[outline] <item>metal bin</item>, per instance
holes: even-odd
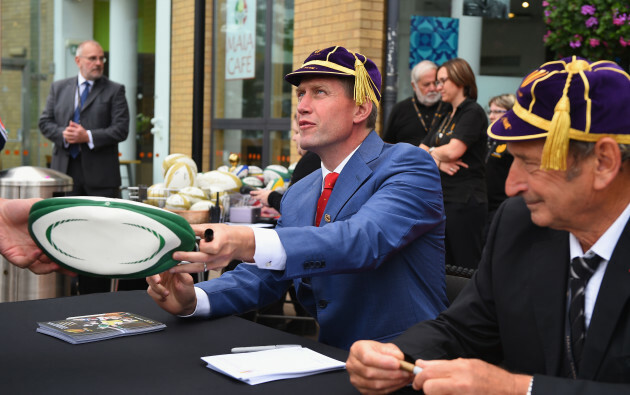
[[[21,166],[5,170],[0,172],[0,198],[9,199],[36,198],[46,198],[62,196],[71,191],[73,183],[72,178],[67,175],[51,169],[28,166]],[[0,262],[0,302],[40,299],[68,295],[69,282],[64,275],[53,273],[45,275],[37,275],[26,269],[20,269],[1,257]]]

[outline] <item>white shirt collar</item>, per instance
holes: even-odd
[[[81,86],[82,86],[83,83],[87,81],[91,88],[93,86],[94,82],[95,81],[87,80],[87,79],[83,77],[81,73],[78,73],[78,85]]]
[[[334,172],[340,174],[343,169],[349,160],[351,158],[361,145],[360,143],[333,171],[328,170],[323,164],[323,162],[321,163],[322,175],[322,190],[323,188],[323,181],[328,174],[332,172]]]
[[[571,259],[580,256],[596,254],[603,258],[605,261],[609,261],[620,237],[630,217],[630,203],[621,214],[588,251],[584,254],[578,240],[574,235],[570,233],[570,253]]]

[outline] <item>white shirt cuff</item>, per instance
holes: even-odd
[[[194,287],[197,303],[195,311],[189,315],[180,315],[178,316],[184,318],[193,317],[210,317],[210,304],[208,296],[205,291],[198,287]]]
[[[276,270],[284,270],[286,266],[286,252],[275,229],[253,228],[255,239],[255,246],[254,263],[247,263],[250,264],[255,264],[259,269]]]
[[[92,134],[91,130],[88,130],[86,131],[89,137],[88,146],[90,149],[94,149],[94,146]]]

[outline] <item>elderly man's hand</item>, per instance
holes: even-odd
[[[464,359],[460,358],[455,360],[416,361],[416,365],[422,368],[422,372],[415,376],[412,387],[417,390],[422,389],[426,395],[451,393],[462,394],[527,394],[531,376],[513,374],[492,364],[476,359]]]
[[[400,370],[400,360],[404,360],[404,355],[400,349],[393,344],[385,344],[373,341],[364,340],[355,342],[351,347],[349,356],[346,365],[347,370],[350,376],[351,383],[363,394],[386,394],[394,391],[410,383],[413,378],[413,374]]]

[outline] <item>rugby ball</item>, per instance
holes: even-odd
[[[231,172],[241,179],[248,176],[249,172],[248,166],[246,165],[240,165],[238,166]]]
[[[235,175],[229,172],[215,171],[209,171],[197,177],[198,186],[203,189],[214,193],[219,192],[238,192],[243,182]]]
[[[249,170],[249,175],[252,176],[261,175],[263,174],[263,170],[260,167],[252,165],[250,165],[248,166]]]
[[[201,188],[195,187],[186,187],[181,189],[178,193],[183,196],[187,198],[190,203],[193,204],[199,201],[206,200],[208,199],[208,195]]]
[[[195,247],[195,234],[186,220],[174,213],[145,204],[119,199],[92,197],[61,197],[46,199],[35,203],[30,210],[28,226],[32,238],[47,256],[66,269],[82,274],[101,277],[118,278],[141,278],[166,271],[179,262],[172,259],[173,251],[192,251]]]
[[[265,169],[264,173],[266,178],[269,171],[275,172],[281,177],[285,180],[289,181],[290,175],[288,170],[285,166],[279,165],[270,165],[265,168]]]
[[[165,178],[164,183],[167,189],[179,189],[191,186],[196,186],[197,172],[188,164],[184,162],[177,162],[170,167],[167,172]]]
[[[159,203],[165,201],[168,192],[164,184],[165,183],[158,183],[154,184],[147,188],[147,199],[145,203],[155,206],[164,205],[162,204]]]
[[[191,204],[187,197],[179,193],[170,195],[166,200],[165,208],[169,210],[187,210],[190,208]]]
[[[263,187],[263,183],[260,179],[260,178],[252,176],[249,176],[244,178],[243,177],[242,181],[244,185],[256,188],[261,188]]]
[[[163,176],[164,174],[164,177],[170,168],[170,167],[177,163],[186,163],[192,170],[195,175],[197,171],[197,166],[195,162],[187,155],[179,153],[175,153],[168,156],[164,160],[162,163]]]
[[[284,182],[282,178],[280,177],[270,181],[266,186],[265,189],[274,191],[280,189],[284,187]]]
[[[190,211],[204,211],[208,210],[215,205],[213,201],[207,200],[202,200],[195,203],[190,207]]]

